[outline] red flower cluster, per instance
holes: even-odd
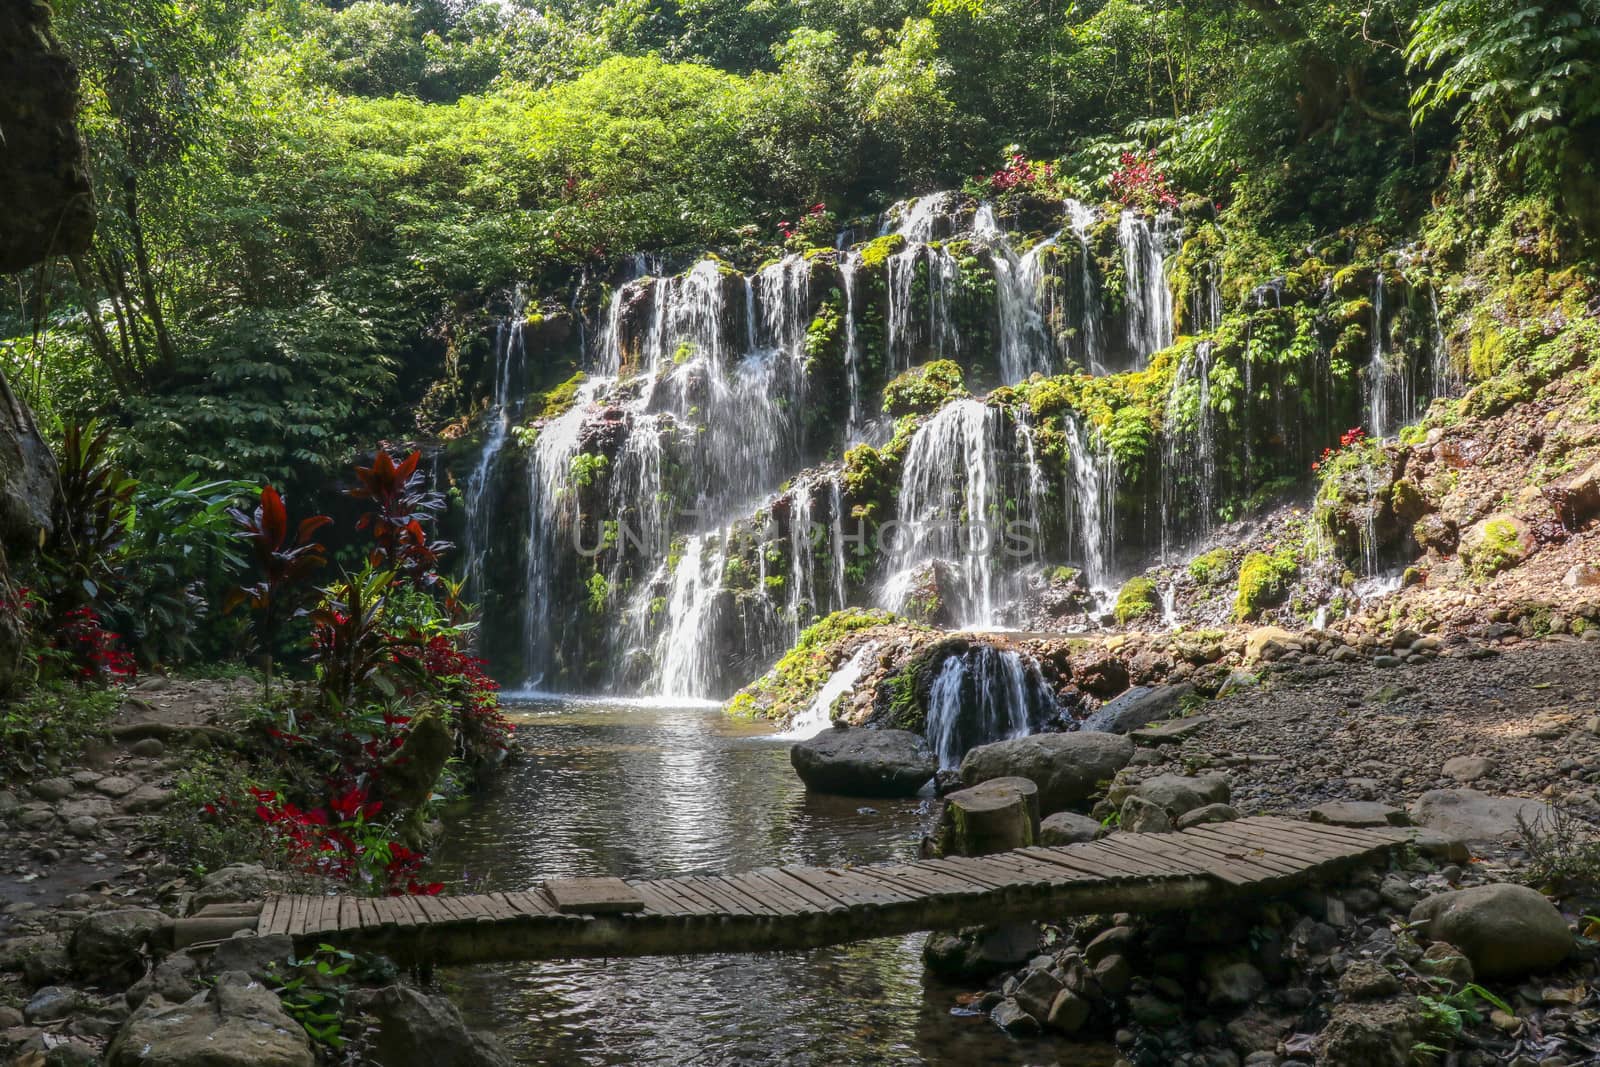
[[[1357,446],[1367,440],[1367,433],[1361,427],[1355,427],[1347,430],[1341,435],[1338,449],[1330,448],[1324,448],[1319,460],[1311,464],[1312,471],[1318,471],[1336,455],[1337,451]]]
[[[462,729],[472,741],[496,752],[505,752],[509,747],[514,725],[500,713],[497,695],[499,685],[484,672],[485,661],[465,653],[448,637],[437,634],[419,647],[402,647],[397,654],[419,659],[423,670],[431,681],[448,688],[457,688]]]
[[[1113,197],[1126,206],[1169,209],[1178,207],[1178,198],[1170,187],[1164,171],[1158,169],[1154,151],[1143,153],[1123,152],[1119,159],[1119,168],[1111,174],[1110,183]]]
[[[798,223],[792,223],[788,220],[783,220],[778,223],[778,229],[784,239],[788,240],[800,235],[802,226],[809,222],[817,222],[822,220],[826,214],[826,207],[824,203],[817,203],[802,215]]]
[[[83,606],[66,612],[52,639],[53,647],[69,656],[81,680],[109,679],[122,680],[134,677],[137,672],[137,663],[131,654],[117,646],[120,635],[105,628],[100,617],[91,607]]]
[[[388,894],[436,895],[444,888],[442,883],[421,883],[415,880],[424,859],[423,854],[370,833],[366,824],[382,810],[381,802],[370,800],[366,788],[350,787],[330,797],[327,808],[304,810],[270,790],[250,788],[257,816],[267,827],[294,867],[308,873],[345,880],[381,876]],[[210,803],[203,808],[207,814],[217,814],[219,807]]]
[[[1009,164],[993,173],[987,178],[990,194],[997,196],[1020,191],[1029,191],[1055,176],[1055,165],[1049,162],[1041,163],[1030,162],[1022,153],[1016,153],[1011,156]]]

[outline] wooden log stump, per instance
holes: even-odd
[[[935,850],[939,855],[976,856],[1030,846],[1039,840],[1039,802],[1037,785],[1027,778],[1004,777],[989,780],[972,787],[946,795],[940,826],[935,838]]]

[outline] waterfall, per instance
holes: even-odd
[[[807,707],[794,717],[788,729],[777,737],[788,740],[807,740],[830,727],[832,706],[840,696],[852,690],[877,647],[876,642],[869,642],[858,649],[846,662],[833,672]]]
[[[1001,413],[974,399],[951,402],[919,428],[910,445],[903,465],[898,510],[901,543],[895,547],[896,565],[903,576],[926,564],[939,560],[960,563],[962,586],[958,617],[962,626],[992,626],[995,613],[995,559],[999,538],[995,525],[999,502],[998,491]],[[904,611],[904,592],[910,585],[897,585],[887,592],[890,610]]]
[[[714,606],[721,591],[726,536],[715,533],[689,535],[672,576],[672,586],[667,606],[667,622],[659,644],[659,663],[658,693],[674,696],[700,696],[714,690],[719,667],[711,625]],[[708,549],[707,544],[711,539],[717,543]]]
[[[1071,530],[1081,555],[1086,582],[1091,585],[1106,585],[1112,577],[1115,530],[1115,495],[1117,472],[1114,458],[1108,450],[1098,447],[1094,437],[1075,415],[1065,420],[1069,451],[1067,496],[1070,502],[1069,519]]]
[[[931,359],[957,356],[961,342],[951,304],[960,290],[961,276],[958,262],[945,248],[932,246],[936,231],[949,214],[952,199],[945,193],[918,198],[901,215],[901,221],[893,232],[905,238],[906,248],[888,258],[886,274],[888,305],[886,346],[890,371],[907,370],[914,362],[919,340],[925,340]],[[914,291],[919,266],[925,270],[927,296],[925,324],[915,323]]]
[[[1037,559],[1041,553],[1044,520],[1045,498],[1048,492],[1043,469],[1038,456],[1031,409],[1025,406],[1018,413],[1016,428],[1021,443],[1026,471],[1024,494],[1027,506],[1025,520],[1031,536],[1029,556]]]
[[[579,453],[580,435],[590,399],[607,382],[587,382],[578,399],[569,410],[541,427],[531,450],[529,466],[529,509],[525,590],[523,625],[527,688],[537,688],[548,675],[557,643],[552,632],[554,615],[549,595],[534,595],[534,591],[548,591],[554,583],[559,554],[569,546],[562,543],[575,517],[576,503],[567,492],[573,459]]]
[[[815,562],[811,536],[812,488],[809,482],[803,481],[796,485],[790,496],[789,527],[790,570],[789,575],[789,613],[795,639],[808,626],[817,610],[815,582]]]
[[[472,596],[482,599],[485,583],[484,566],[494,515],[494,496],[490,490],[495,465],[510,435],[510,427],[522,409],[520,391],[512,385],[525,375],[526,357],[519,307],[508,320],[503,320],[496,328],[494,383],[486,437],[476,465],[467,481],[464,500],[466,515],[465,551],[467,584]]]
[[[1368,396],[1368,423],[1375,438],[1382,439],[1387,436],[1390,413],[1388,392],[1390,372],[1385,357],[1384,302],[1384,276],[1380,265],[1374,282],[1372,344],[1365,385]]]
[[[844,326],[845,330],[844,353],[849,400],[844,447],[849,447],[862,440],[864,419],[862,405],[861,361],[862,357],[856,319],[857,312],[856,303],[857,276],[861,261],[859,254],[851,252],[840,256],[838,264],[844,300]]]
[[[1103,309],[1099,290],[1095,282],[1088,229],[1095,219],[1094,210],[1076,200],[1070,199],[1065,202],[1070,226],[1079,244],[1080,312],[1081,363],[1095,376],[1108,374],[1100,332],[1100,319]]]
[[[1051,374],[1056,368],[1057,362],[1047,323],[1049,310],[1045,303],[1044,252],[1056,246],[1059,235],[1045,239],[1021,256],[1016,253],[996,219],[992,207],[985,203],[978,210],[974,223],[975,233],[986,240],[992,252],[996,289],[997,314],[1000,328],[999,375],[1001,384],[1016,384],[1033,373]]]
[[[848,596],[846,583],[847,579],[843,522],[843,474],[841,470],[829,479],[829,508],[830,520],[829,539],[831,555],[831,573],[833,592],[832,610],[841,610],[847,606]]]
[[[967,752],[980,744],[1029,735],[1057,708],[1036,666],[1012,650],[1001,650],[988,645],[974,645],[967,653],[948,656],[930,687],[925,735],[943,770],[957,768]]]
[[[1171,291],[1165,275],[1165,260],[1173,224],[1171,216],[1163,214],[1151,222],[1135,212],[1125,210],[1119,218],[1118,237],[1123,256],[1125,275],[1126,343],[1132,362],[1130,369],[1141,369],[1153,353],[1169,346],[1173,340],[1174,317]]]
[[[1170,391],[1163,420],[1164,460],[1162,467],[1161,526],[1161,557],[1168,560],[1173,549],[1194,537],[1204,537],[1211,531],[1218,468],[1214,413],[1211,404],[1211,365],[1213,346],[1209,340],[1194,345],[1181,360]],[[1192,522],[1184,522],[1185,513],[1192,516]]]

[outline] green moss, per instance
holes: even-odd
[[[1192,559],[1187,568],[1189,575],[1197,582],[1204,585],[1209,585],[1219,581],[1225,577],[1232,564],[1232,551],[1224,547],[1215,549]]]
[[[1263,609],[1282,599],[1289,584],[1298,574],[1299,564],[1292,548],[1281,548],[1273,553],[1253,552],[1247,555],[1241,564],[1233,615],[1235,621],[1246,621],[1256,618]]]
[[[943,406],[947,401],[967,395],[962,369],[952,360],[937,360],[904,372],[886,385],[883,392],[883,412],[895,417],[931,414]]]
[[[903,250],[906,242],[901,234],[890,234],[875,239],[861,247],[861,264],[864,269],[871,271],[883,269],[888,258]]]
[[[1136,577],[1129,580],[1122,588],[1115,603],[1114,614],[1118,625],[1124,625],[1160,614],[1159,593],[1154,581],[1146,577]]]
[[[828,615],[805,629],[792,649],[768,672],[734,697],[727,706],[728,713],[748,717],[780,719],[801,709],[812,699],[834,670],[838,658],[835,647],[842,639],[859,630],[892,623],[908,624],[888,612],[872,609],[846,609]]]
[[[555,418],[569,410],[575,402],[582,386],[587,380],[586,373],[578,371],[565,381],[548,390],[538,399],[529,405],[529,410],[534,413],[532,417],[535,421]]]
[[[1467,552],[1470,573],[1478,580],[1485,580],[1513,566],[1526,556],[1520,526],[1513,520],[1506,517],[1497,517],[1486,520],[1481,529],[1481,535]]]

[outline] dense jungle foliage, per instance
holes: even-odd
[[[831,228],[911,193],[956,185],[1021,153],[1053,161],[1064,188],[1099,197],[1122,152],[1151,150],[1175,188],[1217,204],[1235,284],[1266,277],[1308,243],[1335,235],[1360,248],[1390,247],[1430,229],[1463,256],[1509,219],[1526,266],[1572,262],[1600,227],[1594,149],[1600,125],[1600,1],[1380,0],[1364,7],[1285,0],[1215,3],[1023,0],[832,0],[804,5],[728,0],[627,0],[596,4],[253,0],[58,0],[57,29],[80,66],[100,228],[91,251],[13,277],[0,306],[0,360],[14,390],[58,428],[99,414],[120,457],[155,484],[194,474],[315,486],[372,438],[413,433],[416,410],[456,415],[469,404],[453,374],[464,348],[479,342],[484,297],[517,282],[556,294],[640,251],[712,247],[739,261],[759,261],[785,241],[831,243]]]

